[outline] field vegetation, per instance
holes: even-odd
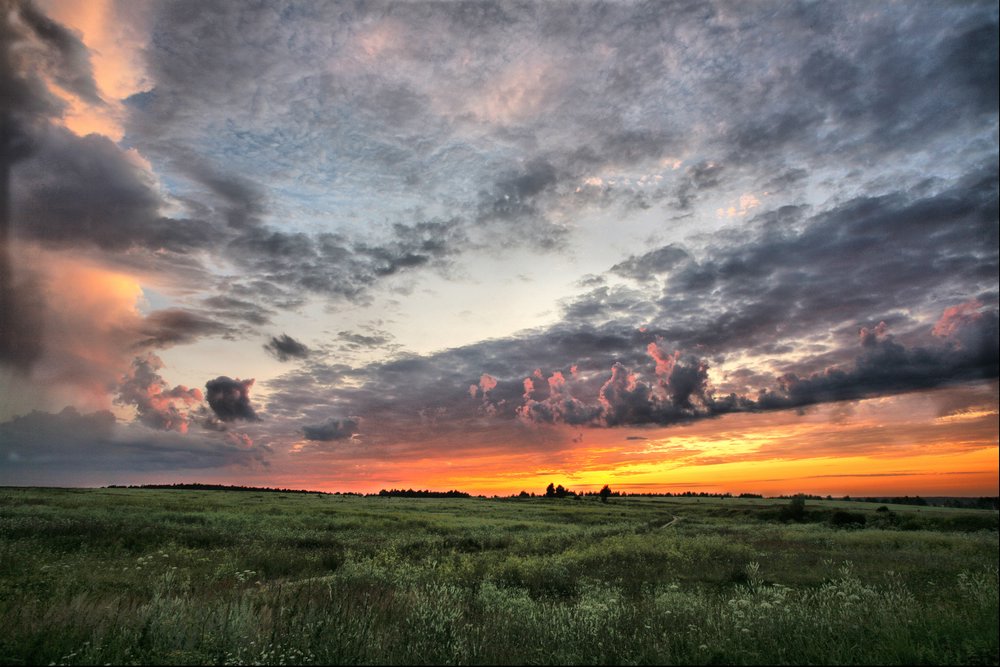
[[[998,512],[809,499],[697,498],[404,498],[193,490],[0,488],[0,664],[998,664]]]

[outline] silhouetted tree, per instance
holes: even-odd
[[[606,483],[599,492],[599,495],[602,502],[606,503],[612,492],[609,486]]]
[[[555,497],[556,493],[554,484],[550,483],[546,488],[545,497],[552,498],[550,497]]]
[[[786,520],[803,521],[805,513],[805,498],[801,493],[791,498],[789,504],[781,509],[780,516],[782,520]]]
[[[567,495],[567,491],[561,484],[556,487],[555,492],[555,496],[559,498],[563,498]]]

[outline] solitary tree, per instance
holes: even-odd
[[[798,494],[791,498],[789,504],[781,509],[780,514],[780,518],[785,521],[789,520],[793,520],[798,522],[803,520],[805,516],[805,498],[802,494]]]
[[[609,486],[606,483],[599,492],[599,495],[602,502],[606,503],[612,492]]]

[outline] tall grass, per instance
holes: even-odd
[[[830,522],[788,525],[755,519],[755,507],[730,501],[687,505],[650,499],[611,502],[450,500],[292,497],[255,498],[226,492],[0,490],[0,663],[21,664],[996,664],[998,660],[998,543],[996,530],[962,531],[946,512],[940,526],[920,515],[920,530],[835,528]],[[663,515],[683,515],[684,521],[663,529]]]

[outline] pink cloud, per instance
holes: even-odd
[[[497,379],[485,373],[482,373],[479,383],[479,387],[485,396],[489,391],[496,387],[498,383]]]
[[[189,407],[201,403],[204,398],[202,392],[196,388],[189,388],[179,385],[171,388],[157,372],[164,367],[162,360],[154,354],[148,353],[134,359],[130,368],[122,377],[116,402],[136,407],[138,420],[147,425],[160,430],[173,430],[183,433],[187,432],[190,419]]]
[[[981,309],[984,304],[975,299],[945,309],[932,331],[934,335],[942,337],[949,337],[968,325],[980,320],[983,316]]]

